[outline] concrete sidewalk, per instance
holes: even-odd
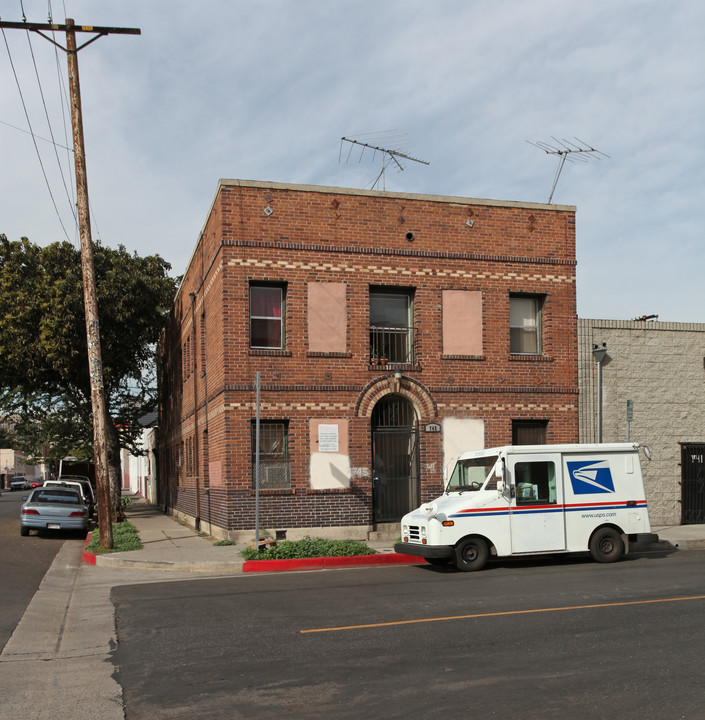
[[[224,546],[215,546],[213,537],[202,535],[151,505],[138,495],[129,495],[132,501],[126,512],[128,519],[136,528],[144,546],[142,550],[90,556],[84,553],[84,561],[102,567],[170,571],[193,573],[207,573],[213,575],[227,575],[255,569],[254,565],[247,566],[240,552],[247,544]],[[705,548],[705,525],[688,525],[652,528],[660,537],[662,548],[667,543],[680,550]],[[397,564],[404,556],[395,555],[391,541],[371,541],[366,543],[386,557],[377,557],[375,564],[386,563]],[[276,566],[277,561],[267,561],[273,569],[287,569],[287,565]],[[422,558],[413,558],[414,563],[423,563]],[[345,562],[341,557],[338,567]],[[295,561],[279,561],[283,563],[291,563]],[[350,565],[360,565],[356,561]]]
[[[162,512],[138,495],[128,495],[132,501],[126,510],[127,519],[135,526],[143,545],[143,550],[94,555],[84,552],[84,561],[99,567],[121,568],[199,573],[214,575],[227,575],[262,570],[251,563],[246,564],[241,552],[249,543],[224,546],[214,546],[215,539],[199,533]],[[392,541],[366,541],[367,545],[385,557],[371,556],[370,564],[400,564],[404,557],[394,553]],[[292,564],[296,561],[267,561],[273,569],[288,569],[280,563]],[[338,568],[347,562],[341,557],[336,564]],[[424,561],[419,558],[412,558],[416,564]],[[348,564],[357,566],[361,564],[359,560]]]

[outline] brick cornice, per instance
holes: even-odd
[[[278,241],[224,239],[221,245],[231,247],[239,247],[256,249],[342,254],[409,257],[482,262],[522,264],[527,265],[543,265],[573,267],[577,265],[577,260],[556,258],[452,252],[421,250],[406,248],[364,247],[334,244],[324,244],[318,243],[312,244]]]

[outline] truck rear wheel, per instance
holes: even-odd
[[[590,541],[589,548],[592,557],[595,561],[603,563],[609,563],[614,562],[620,559],[624,552],[624,544],[618,531],[610,527],[604,527],[597,530],[593,535]]]
[[[476,537],[471,537],[461,541],[455,548],[455,559],[456,567],[462,571],[476,571],[484,567],[489,555],[489,550],[487,544],[482,538]]]

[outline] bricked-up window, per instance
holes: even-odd
[[[282,349],[284,336],[284,290],[283,286],[263,285],[253,285],[250,288],[250,348]]]
[[[510,295],[510,353],[515,354],[541,354],[542,350],[541,336],[543,296],[533,295]]]
[[[259,485],[260,489],[289,489],[291,485],[291,478],[288,448],[288,421],[260,421],[260,464]],[[255,482],[256,452],[256,424],[253,420],[251,425],[252,447],[252,483],[254,488]]]
[[[443,355],[481,356],[483,351],[483,301],[482,292],[478,291],[450,290],[443,290],[441,294],[442,300],[442,311]]]
[[[414,362],[413,294],[414,292],[400,289],[372,288],[370,292],[370,364],[399,363],[410,364]]]

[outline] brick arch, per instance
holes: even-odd
[[[386,395],[394,393],[401,395],[411,401],[417,409],[420,421],[434,421],[437,417],[437,406],[435,401],[424,385],[412,378],[405,376],[398,380],[392,375],[388,375],[376,379],[370,382],[361,393],[355,406],[355,417],[363,417],[370,418],[374,407],[379,400]]]

